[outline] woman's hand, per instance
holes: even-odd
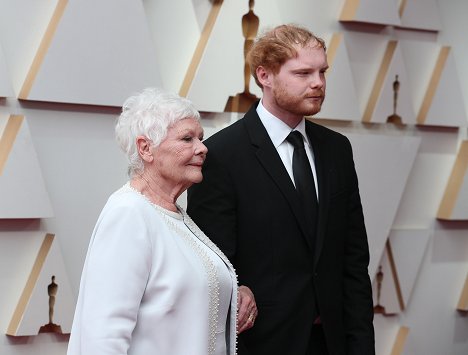
[[[238,335],[244,331],[253,327],[256,318],[258,314],[254,296],[252,292],[248,287],[244,286],[240,286],[238,290],[238,318],[237,329]]]

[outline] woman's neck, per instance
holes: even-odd
[[[153,203],[165,209],[175,212],[177,212],[176,201],[180,194],[179,189],[175,188],[170,188],[165,184],[163,183],[162,179],[149,176],[144,173],[133,177],[130,182],[131,186],[149,199]]]

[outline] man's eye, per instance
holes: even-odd
[[[187,136],[183,138],[183,141],[187,142],[191,142],[192,141],[192,137]]]

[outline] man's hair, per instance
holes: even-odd
[[[278,73],[282,65],[288,60],[297,56],[297,49],[309,46],[326,49],[324,40],[316,36],[310,31],[305,28],[292,24],[288,24],[278,26],[259,35],[254,42],[247,56],[251,72],[258,86],[263,88],[257,77],[256,70],[260,66],[274,73]]]

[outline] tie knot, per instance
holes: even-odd
[[[293,131],[287,136],[286,140],[294,146],[294,148],[304,148],[304,143],[302,135],[299,131]]]

